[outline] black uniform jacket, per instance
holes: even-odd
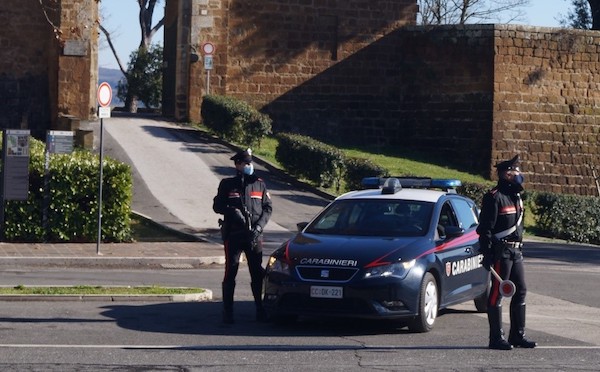
[[[224,215],[224,225],[227,227],[228,235],[247,231],[259,225],[262,230],[270,219],[272,212],[272,203],[264,181],[260,178],[254,175],[249,176],[239,173],[234,177],[223,179],[219,185],[217,194],[214,198],[213,203],[213,208],[214,212]],[[249,219],[249,226],[244,225],[237,219],[233,217],[234,208],[244,212]]]
[[[479,242],[480,240],[481,252],[484,254],[491,252],[492,243],[499,240],[494,238],[494,234],[501,232],[515,226],[522,212],[522,204],[521,197],[515,186],[505,181],[501,180],[497,186],[484,195],[482,202],[482,207],[480,215],[480,222],[476,232],[480,235]],[[518,242],[522,241],[523,229],[523,218],[516,230],[502,240]]]

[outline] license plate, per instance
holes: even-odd
[[[343,287],[319,286],[310,286],[310,297],[317,298],[324,298],[343,299]]]

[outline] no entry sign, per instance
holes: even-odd
[[[112,100],[112,90],[110,86],[107,82],[104,82],[99,85],[97,93],[98,104],[102,107],[109,107]]]

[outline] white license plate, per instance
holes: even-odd
[[[310,297],[317,298],[326,298],[343,299],[343,287],[319,286],[310,286]]]

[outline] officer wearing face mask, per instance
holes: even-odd
[[[217,194],[213,201],[213,209],[216,213],[225,215],[223,220],[219,220],[224,244],[226,264],[224,278],[222,284],[223,306],[223,322],[229,324],[234,323],[233,310],[235,280],[239,267],[241,252],[245,254],[250,272],[252,293],[255,301],[257,321],[266,321],[266,314],[262,304],[262,283],[264,272],[262,265],[262,232],[272,213],[272,203],[264,181],[254,174],[251,149],[237,153],[230,159],[234,161],[236,172],[236,176],[224,179],[220,182]]]
[[[516,291],[511,300],[510,307],[510,329],[508,341],[504,338],[504,332],[502,328],[502,309],[499,283],[494,277],[488,300],[489,344],[489,349],[510,350],[514,347],[529,348],[535,348],[537,343],[525,338],[525,308],[526,286],[525,281],[522,248],[524,207],[520,194],[523,190],[523,185],[524,178],[518,165],[519,159],[518,155],[509,160],[495,164],[499,179],[496,187],[489,191],[483,198],[478,231],[481,252],[484,256],[483,265],[488,270],[492,267],[504,280],[509,279],[516,285]]]

